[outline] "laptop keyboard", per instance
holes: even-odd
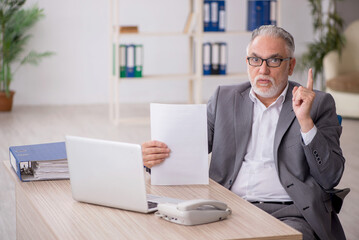
[[[149,209],[156,208],[158,204],[159,203],[147,201],[148,205],[148,207]]]

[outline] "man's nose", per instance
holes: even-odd
[[[263,61],[262,66],[261,64],[259,72],[262,74],[268,74],[270,70],[268,66],[266,61]]]

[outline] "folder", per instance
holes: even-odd
[[[10,163],[12,167],[21,181],[47,180],[60,179],[68,179],[69,175],[65,142],[57,142],[53,143],[49,143],[30,145],[17,146],[13,146],[9,147]]]
[[[142,77],[143,63],[143,45],[135,45],[135,77]]]
[[[218,31],[223,32],[225,31],[226,25],[226,16],[225,5],[225,1],[223,0],[217,1],[218,3],[218,12],[219,10],[218,17]]]
[[[211,73],[211,43],[207,42],[205,43],[203,43],[203,75],[210,75]]]
[[[220,29],[218,28],[219,22],[219,15],[218,17],[219,10],[218,5],[218,1],[214,0],[212,0],[210,3],[210,17],[211,15],[210,22],[210,31],[217,31]]]
[[[224,42],[220,42],[219,45],[219,74],[222,75],[226,75],[227,63],[227,58],[228,60],[227,54],[228,56],[227,44]]]
[[[271,0],[270,9],[270,23],[271,25],[275,25],[276,27],[277,23],[277,0]]]
[[[212,47],[211,64],[211,74],[214,75],[218,75],[219,73],[219,45],[220,47],[219,43],[212,43],[211,49]]]
[[[127,46],[123,44],[122,43],[119,47],[119,58],[120,70],[119,68],[120,72],[120,77],[122,78],[126,77],[126,64],[127,66],[126,59],[127,59],[126,54]]]
[[[252,31],[262,25],[267,25],[271,24],[270,13],[270,8],[271,0],[248,0],[248,12],[247,25],[247,29],[248,31]]]
[[[132,44],[127,46],[127,60],[126,73],[126,77],[131,78],[131,77],[135,77],[135,67],[134,69],[135,63],[135,45]]]
[[[203,31],[205,32],[210,31],[210,0],[204,0],[203,19],[203,24],[204,28]]]

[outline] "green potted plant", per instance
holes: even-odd
[[[50,52],[38,53],[34,51],[30,51],[27,55],[23,56],[24,47],[32,35],[26,33],[39,19],[40,19],[44,16],[43,9],[39,9],[36,5],[24,10],[23,6],[26,0],[0,0],[0,111],[11,111],[14,92],[10,90],[10,85],[14,75],[22,64],[38,64],[41,58],[53,54]],[[17,64],[15,71],[11,69]]]
[[[313,69],[314,81],[319,77],[321,81],[321,85],[324,91],[325,85],[323,75],[323,59],[325,55],[329,52],[333,50],[337,50],[340,54],[345,44],[345,39],[343,33],[343,20],[338,14],[336,8],[337,2],[344,0],[329,0],[328,9],[324,12],[323,5],[323,0],[309,0],[311,7],[311,11],[313,18],[313,24],[314,32],[317,36],[313,43],[308,44],[308,50],[301,56],[300,66],[302,70],[312,67]]]

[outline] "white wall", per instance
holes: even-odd
[[[12,89],[16,91],[15,104],[45,105],[50,104],[77,104],[108,103],[109,85],[108,80],[111,64],[109,51],[109,1],[91,0],[65,0],[59,1],[37,0],[27,0],[27,7],[37,2],[39,7],[44,9],[46,17],[39,22],[30,32],[34,35],[26,49],[41,51],[53,51],[57,54],[43,60],[39,66],[23,66],[15,75]],[[138,25],[141,31],[181,31],[184,26],[188,8],[188,1],[168,0],[120,0],[120,19],[124,25]],[[143,74],[177,73],[186,73],[188,57],[188,39],[184,37],[170,37],[160,38],[150,37],[145,39],[127,38],[122,40],[126,43],[134,42],[144,44],[145,57]],[[134,80],[120,83],[120,102],[187,102],[187,81],[167,81],[163,80],[156,81]],[[281,18],[282,26],[292,33],[296,41],[297,50],[295,55],[299,56],[305,49],[305,45],[313,39],[309,5],[307,1],[287,0],[281,0]],[[229,47],[229,61],[228,68],[229,72],[245,71],[245,49],[250,35],[225,37]],[[228,21],[227,30],[244,30],[246,26],[246,0],[227,0]],[[204,101],[210,96],[217,85],[236,82],[240,80],[224,81],[219,80],[204,81]],[[296,74],[293,79],[298,81],[305,80],[305,75]],[[212,38],[208,41],[223,40],[222,38]]]

